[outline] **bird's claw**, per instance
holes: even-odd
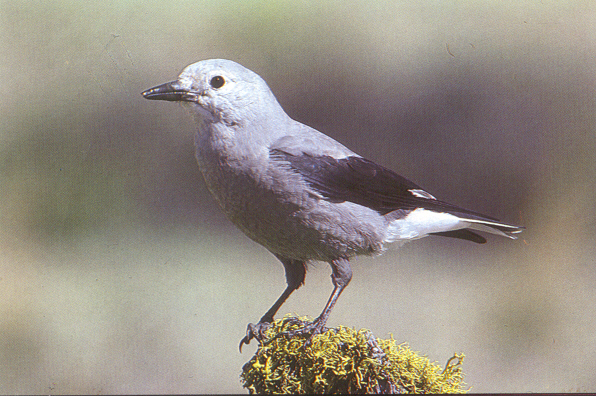
[[[318,318],[313,321],[304,321],[294,317],[292,317],[287,319],[287,324],[301,326],[298,328],[277,333],[274,338],[280,337],[280,336],[288,338],[299,337],[308,337],[304,345],[309,346],[316,335],[323,333],[329,330],[325,325],[324,321]],[[239,349],[242,353],[242,347],[249,344],[252,339],[256,339],[261,346],[266,338],[267,338],[265,334],[271,325],[269,322],[260,322],[256,324],[248,324],[245,337],[244,336],[240,342]]]
[[[260,322],[256,324],[249,323],[247,327],[246,334],[240,342],[239,349],[241,353],[243,345],[248,345],[252,339],[256,339],[262,345],[262,340],[266,338],[265,333],[267,331],[271,324],[267,322]]]
[[[329,330],[328,328],[324,326],[326,323],[318,318],[313,321],[303,321],[297,318],[289,318],[288,321],[292,324],[297,324],[301,326],[300,328],[279,333],[278,336],[283,336],[288,338],[299,337],[303,337],[307,336],[308,338],[303,346],[309,346],[316,335],[323,333]]]

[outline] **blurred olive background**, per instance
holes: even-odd
[[[142,100],[140,91],[173,79],[185,66],[198,60],[221,57],[235,60],[263,76],[289,115],[330,135],[362,155],[394,169],[442,199],[528,228],[516,242],[492,236],[486,246],[434,237],[410,243],[381,257],[353,259],[354,277],[328,322],[372,330],[379,337],[393,336],[443,365],[453,352],[464,352],[466,380],[475,392],[548,391],[596,391],[596,219],[596,3],[591,1],[378,1],[374,2],[252,1],[0,2],[0,358],[0,393],[196,393],[243,392],[238,375],[256,348],[254,344],[237,353],[247,323],[257,321],[286,286],[282,266],[264,249],[246,238],[225,219],[206,189],[194,159],[192,118],[177,104]],[[305,284],[279,312],[317,316],[331,290],[328,264],[312,265]]]

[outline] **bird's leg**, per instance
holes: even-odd
[[[262,317],[257,324],[250,323],[248,324],[245,337],[241,341],[239,347],[241,353],[244,344],[248,345],[253,338],[257,340],[260,344],[265,337],[265,333],[269,327],[274,318],[274,315],[296,288],[288,285],[282,294],[268,311]]]
[[[303,327],[298,329],[283,333],[284,336],[290,337],[304,335],[309,335],[309,338],[306,343],[308,346],[314,336],[324,331],[327,320],[337,300],[345,288],[349,283],[352,277],[352,271],[348,259],[342,258],[330,262],[332,270],[332,282],[334,286],[332,293],[320,315],[312,322],[305,323]]]
[[[285,271],[287,286],[283,293],[263,316],[256,325],[251,323],[247,326],[246,336],[240,342],[239,348],[241,353],[243,344],[248,345],[253,338],[260,343],[264,336],[265,331],[269,328],[270,324],[273,320],[275,314],[292,293],[295,290],[304,284],[306,269],[306,265],[304,261],[288,259],[275,255],[283,264]]]

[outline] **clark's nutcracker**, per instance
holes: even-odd
[[[264,80],[255,73],[232,61],[219,59],[198,62],[186,67],[176,80],[144,91],[142,95],[147,99],[183,102],[192,110],[198,126],[195,141],[197,161],[209,189],[229,219],[249,237],[265,247],[279,259],[284,266],[287,286],[279,298],[256,325],[250,324],[239,348],[254,338],[260,341],[279,308],[293,292],[304,283],[307,263],[313,260],[327,261],[332,269],[333,290],[321,314],[313,321],[286,336],[305,335],[313,336],[322,330],[336,301],[353,276],[348,259],[357,255],[375,255],[383,252],[387,245],[435,235],[464,239],[478,243],[485,243],[486,239],[473,231],[482,231],[515,239],[523,227],[503,223],[494,218],[461,208],[437,199],[417,185],[392,171],[360,156],[326,135],[289,117],[284,111]]]

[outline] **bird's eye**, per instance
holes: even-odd
[[[221,76],[214,76],[210,81],[210,85],[214,88],[221,88],[225,83],[225,79]]]

